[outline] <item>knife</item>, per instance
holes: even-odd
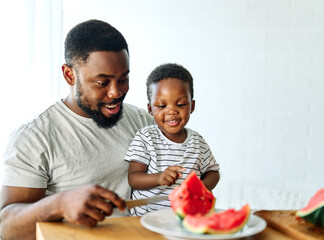
[[[168,195],[164,195],[166,196],[159,196],[146,198],[133,200],[127,200],[125,201],[126,205],[127,208],[130,209],[134,207],[144,205],[161,201],[166,200],[168,200]]]

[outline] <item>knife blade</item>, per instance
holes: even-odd
[[[147,198],[132,200],[127,200],[125,201],[126,205],[127,208],[130,209],[134,207],[144,205],[161,201],[166,200],[168,200],[168,196],[167,195],[165,196],[159,196]]]

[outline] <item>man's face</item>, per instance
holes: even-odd
[[[90,54],[88,60],[75,70],[76,74],[75,97],[77,105],[81,108],[83,112],[90,117],[97,123],[99,127],[111,127],[115,125],[122,116],[122,103],[129,89],[129,81],[128,77],[129,73],[129,60],[126,50],[123,50],[119,52],[109,52],[105,51],[99,52],[94,52]]]

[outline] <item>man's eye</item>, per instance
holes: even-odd
[[[101,86],[106,86],[107,84],[107,82],[101,81],[97,81],[97,84]]]
[[[119,81],[121,84],[128,83],[129,79],[127,78],[123,79],[120,79]]]

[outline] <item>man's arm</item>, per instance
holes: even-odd
[[[36,237],[36,222],[43,221],[59,221],[63,219],[75,224],[81,224],[86,226],[93,227],[100,221],[104,219],[106,215],[111,215],[113,211],[113,204],[121,210],[125,209],[125,202],[116,194],[97,185],[86,185],[75,189],[58,193],[45,198],[45,189],[9,187],[3,187],[1,192],[0,205],[0,236],[2,240],[13,239],[19,239],[34,240]],[[107,200],[112,202],[107,202]]]
[[[37,221],[42,218],[47,219],[46,214],[50,215],[51,213],[45,210],[45,202],[38,201],[45,197],[45,189],[30,188],[10,187],[3,186],[1,191],[0,206],[1,211],[0,214],[0,230],[1,236],[3,240],[8,239],[35,239],[36,220]]]

